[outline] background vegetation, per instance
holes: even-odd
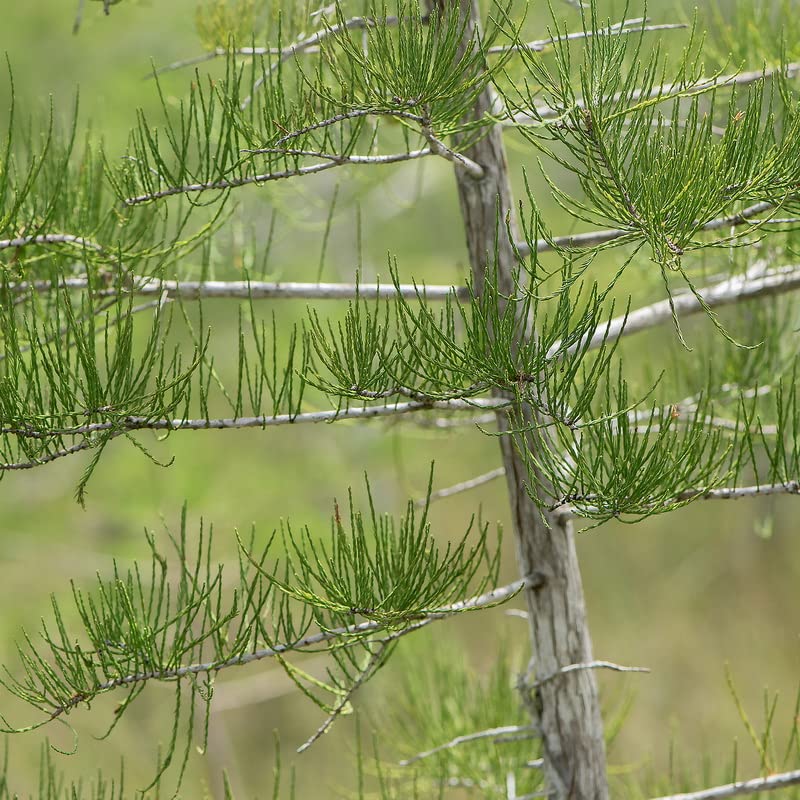
[[[611,521],[579,538],[579,547],[596,656],[652,668],[652,675],[601,677],[610,710],[635,700],[610,756],[612,765],[641,775],[679,761],[693,772],[706,761],[716,779],[731,756],[734,739],[747,737],[726,681],[725,663],[757,728],[764,713],[763,689],[781,693],[775,732],[788,731],[800,669],[800,547],[796,497],[775,497],[744,503],[699,504],[631,528]],[[446,486],[499,466],[496,442],[469,428],[454,433],[413,425],[369,424],[258,431],[185,433],[153,447],[157,454],[177,457],[173,467],[160,470],[131,447],[110,447],[90,485],[86,511],[74,501],[74,489],[84,465],[78,456],[33,472],[8,474],[0,485],[0,662],[13,662],[14,640],[21,626],[33,628],[49,608],[49,592],[67,596],[69,578],[87,582],[116,558],[122,563],[147,552],[142,529],[176,528],[184,498],[191,518],[214,521],[221,558],[236,552],[233,531],[256,521],[265,536],[282,516],[324,531],[334,497],[343,498],[349,485],[361,492],[363,471],[369,470],[378,506],[395,510],[424,493],[431,454],[436,454],[436,486]],[[267,191],[248,191],[243,221],[222,232],[213,243],[230,263],[224,278],[233,278],[252,265],[248,244],[251,234],[263,245],[271,224],[275,231],[267,271],[278,280],[348,279],[359,262],[365,279],[388,278],[386,251],[399,256],[401,274],[438,283],[459,282],[467,269],[455,192],[449,165],[427,161],[381,172],[310,179]],[[127,0],[105,17],[99,3],[88,3],[79,36],[70,34],[75,10],[62,0],[41,0],[34,4],[5,4],[0,41],[12,64],[19,115],[41,118],[53,96],[57,118],[66,122],[80,86],[80,122],[104,138],[109,152],[122,151],[137,105],[154,111],[158,103],[153,83],[144,79],[150,67],[202,52],[194,21],[196,0],[146,4]],[[278,667],[256,665],[220,683],[207,761],[195,758],[185,792],[190,797],[199,785],[218,791],[219,769],[227,764],[240,797],[263,794],[270,783],[274,728],[279,730],[286,757],[317,727],[319,711],[294,691]],[[107,767],[125,753],[127,785],[135,787],[150,779],[154,752],[170,727],[157,687],[152,687],[109,742],[91,740],[113,717],[113,697],[92,715],[76,715],[82,739],[77,755],[57,761],[72,776],[101,762]],[[359,706],[375,710],[368,728],[381,718],[377,709],[400,698],[402,670],[423,669],[435,648],[463,647],[475,672],[484,671],[521,623],[500,609],[453,623],[418,642],[406,641],[407,661],[393,663],[362,694]],[[298,796],[322,796],[321,781],[351,783],[347,721],[298,759]],[[432,510],[435,531],[456,535],[480,502],[486,519],[508,525],[505,485],[497,480],[479,490],[437,503]],[[38,734],[12,740],[8,780],[17,793],[33,792],[39,763]],[[668,356],[665,330],[627,345],[631,356],[657,361]],[[217,328],[228,323],[235,336],[236,303],[216,301],[205,310]],[[535,164],[528,146],[511,140],[512,176]],[[167,100],[182,97],[192,73],[186,70],[165,76]],[[304,313],[304,304],[280,303],[277,321],[288,324]],[[0,130],[6,123],[10,81],[0,80]],[[543,184],[534,187],[557,234],[559,230]],[[658,21],[674,21],[677,15],[660,4],[651,10]],[[55,744],[70,749],[70,734],[50,728]],[[614,20],[623,12],[621,2],[601,7]],[[327,216],[333,194],[337,196],[329,238]],[[504,576],[516,578],[510,551]],[[682,48],[680,32],[664,43]],[[525,655],[510,651],[516,669]],[[723,18],[735,5],[722,1]]]

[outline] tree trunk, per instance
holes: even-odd
[[[564,666],[592,662],[592,653],[579,568],[571,523],[563,518],[547,514],[547,525],[525,488],[529,480],[526,466],[510,435],[499,437],[510,497],[518,561],[521,574],[533,578],[525,591],[533,653],[527,683],[530,692],[528,704],[540,729],[548,794],[556,800],[605,800],[608,796],[603,730],[596,682],[591,668],[558,674]],[[456,177],[475,291],[482,291],[489,259],[497,252],[497,277],[501,294],[513,292],[514,253],[508,238],[505,223],[508,214],[513,223],[513,206],[501,129],[495,128],[464,154],[483,167],[484,175],[478,180],[456,166]],[[479,19],[477,0],[427,0],[430,11],[451,12],[457,8],[470,19],[465,32],[465,44]],[[484,117],[492,105],[494,91],[490,86],[480,95],[472,112],[475,118]],[[509,430],[508,414],[498,414],[500,430]],[[531,408],[519,408],[518,413],[533,423]]]

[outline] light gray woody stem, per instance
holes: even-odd
[[[603,732],[596,681],[592,670],[580,670],[561,674],[558,679],[535,686],[536,677],[559,674],[566,665],[593,662],[581,581],[571,525],[566,519],[554,515],[544,522],[539,509],[527,494],[528,471],[510,436],[499,437],[510,495],[519,567],[522,575],[536,575],[541,579],[525,590],[533,652],[529,689],[534,722],[540,731],[548,796],[556,800],[606,800],[608,796]],[[500,295],[512,296],[515,256],[504,225],[508,214],[513,221],[513,206],[501,128],[496,127],[464,153],[484,170],[480,179],[461,169],[455,169],[474,286],[479,294],[485,285],[489,255],[496,252]],[[469,21],[464,32],[465,48],[479,19],[477,0],[426,0],[429,12],[460,13]],[[490,86],[479,96],[471,113],[477,118],[486,116],[492,107],[493,91]],[[497,415],[500,428],[508,431],[508,414]],[[531,408],[521,407],[518,414],[532,422]]]

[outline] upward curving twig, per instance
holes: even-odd
[[[726,798],[777,790],[800,784],[800,770],[794,770],[754,779],[717,786],[694,792],[682,793],[655,798],[652,800],[722,800]]]

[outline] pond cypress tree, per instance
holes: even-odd
[[[197,19],[208,52],[171,70],[219,58],[227,64],[223,80],[196,78],[177,107],[162,93],[163,117],[155,123],[140,112],[122,159],[53,132],[24,144],[13,113],[0,164],[2,285],[0,387],[2,471],[29,469],[82,452],[86,467],[76,491],[79,503],[106,449],[124,438],[150,456],[145,433],[255,428],[267,439],[270,427],[384,417],[463,416],[499,440],[503,467],[453,490],[506,476],[520,579],[500,586],[498,538],[480,523],[443,548],[432,535],[427,501],[394,520],[368,505],[336,505],[326,536],[282,524],[265,545],[254,534],[240,537],[239,569],[233,587],[210,557],[209,532],[181,529],[166,547],[150,538],[152,562],[127,572],[114,567],[91,588],[73,588],[78,631],[55,606],[39,637],[27,637],[2,683],[41,713],[34,727],[62,720],[103,693],[120,694],[117,721],[152,681],[175,683],[175,728],[157,772],[185,770],[198,702],[208,708],[218,672],[272,658],[327,715],[305,749],[351,708],[352,695],[389,659],[400,639],[439,620],[524,597],[531,642],[530,664],[511,692],[500,680],[486,703],[515,702],[528,721],[475,731],[453,726],[440,745],[405,760],[414,783],[379,779],[380,796],[432,795],[465,785],[488,797],[609,798],[603,727],[595,671],[629,669],[593,656],[573,532],[574,519],[637,521],[699,501],[798,492],[800,453],[795,381],[797,316],[782,298],[800,283],[792,258],[800,197],[800,119],[790,30],[784,38],[772,6],[739,4],[728,70],[704,67],[702,37],[693,25],[628,16],[606,21],[593,4],[571,11],[571,31],[555,12],[537,40],[529,41],[528,3],[444,0],[384,5],[341,1],[316,11],[301,3],[212,2]],[[398,256],[385,283],[311,283],[211,280],[214,234],[231,223],[228,208],[258,188],[332,170],[360,170],[422,159],[451,161],[470,266],[460,286],[423,285]],[[226,379],[201,307],[217,297],[242,299],[232,380]],[[262,300],[336,298],[348,304],[337,322],[312,305],[302,326],[285,332],[263,321]],[[447,760],[477,742],[502,751],[477,782],[460,781]],[[503,142],[510,135],[523,142],[544,178],[524,175],[522,201],[514,201]],[[674,351],[648,365],[630,357],[624,338],[659,326]],[[800,772],[784,772],[683,797],[726,797],[800,783]],[[292,663],[293,653],[325,650],[334,665],[324,683]],[[700,317],[702,347],[692,353],[687,319]],[[681,37],[678,58],[661,51],[663,36]],[[553,198],[563,212],[553,225],[542,207]],[[254,27],[264,27],[269,46],[255,46]],[[580,233],[558,235],[565,220]]]

